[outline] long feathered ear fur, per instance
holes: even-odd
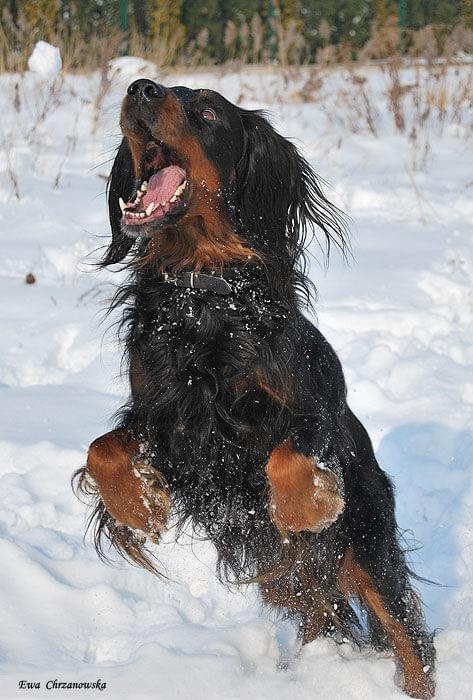
[[[112,239],[100,264],[104,266],[120,262],[126,257],[133,244],[133,240],[123,233],[120,226],[120,221],[122,215],[118,200],[120,196],[126,201],[131,195],[135,178],[132,159],[127,141],[124,137],[119,147],[113,164],[108,183],[108,203],[109,217],[112,235]]]
[[[301,155],[293,144],[278,133],[260,112],[242,110],[241,114],[246,137],[245,153],[236,167],[236,194],[235,209],[242,231],[267,259],[272,259],[278,267],[299,271],[302,278],[305,267],[304,251],[307,241],[307,234],[318,229],[323,232],[327,257],[333,243],[345,254],[348,244],[348,234],[343,214],[327,200],[321,188],[317,177],[309,164]]]

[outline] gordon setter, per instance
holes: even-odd
[[[301,311],[311,300],[311,285],[305,273],[305,246],[308,232],[318,227],[327,243],[344,248],[347,240],[343,216],[324,196],[315,174],[293,144],[277,133],[261,112],[241,109],[214,91],[162,86],[144,78],[131,83],[123,102],[120,124],[124,136],[113,164],[109,185],[109,210],[112,238],[101,265],[123,262],[130,270],[129,282],[119,289],[112,306],[122,306],[131,391],[114,430],[96,439],[90,446],[86,467],[77,473],[77,489],[95,497],[91,519],[97,552],[105,558],[104,536],[123,556],[155,572],[157,562],[146,547],[146,537],[156,542],[166,526],[189,523],[217,548],[219,577],[226,582],[258,582],[264,603],[282,609],[299,620],[301,641],[306,644],[321,635],[392,650],[403,679],[403,690],[412,697],[433,698],[435,652],[398,538],[392,483],[377,463],[368,434],[348,406],[341,364],[328,342]]]

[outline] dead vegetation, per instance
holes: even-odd
[[[63,18],[59,11],[60,4],[52,0],[30,1],[16,4],[17,10],[14,18],[5,3],[0,17],[0,72],[23,72],[35,43],[42,38],[60,49],[65,71],[87,73],[97,70],[113,57],[127,54],[149,60],[159,67],[192,67],[215,64],[211,33],[205,25],[195,36],[188,37],[176,4],[170,3],[158,4],[151,14],[147,32],[137,25],[132,16],[130,30],[123,34],[112,22],[97,24],[82,24],[76,16],[75,23]],[[319,49],[309,46],[303,20],[286,14],[285,6],[277,0],[273,0],[274,15],[263,18],[259,13],[246,18],[237,14],[222,27],[223,45],[217,62],[234,68],[249,65],[276,65],[280,67],[311,65],[327,66],[351,63],[359,65],[370,61],[393,60],[402,56],[432,62],[441,57],[449,62],[473,54],[473,21],[464,15],[469,27],[460,21],[452,27],[438,24],[425,26],[418,30],[400,29],[397,16],[387,16],[382,20],[372,20],[368,39],[361,48],[346,41],[333,42],[333,28],[326,19],[322,19],[316,32]]]

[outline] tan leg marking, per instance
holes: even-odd
[[[352,552],[348,550],[344,560],[338,578],[338,582],[341,592],[347,596],[351,593],[355,593],[372,611],[377,617],[392,645],[396,657],[404,672],[404,690],[409,696],[423,700],[429,700],[435,695],[435,686],[433,680],[424,672],[421,660],[417,655],[403,625],[390,614],[381,596],[377,591],[374,583],[370,576],[354,559]]]
[[[276,527],[283,533],[307,530],[318,532],[329,526],[337,519],[344,509],[344,501],[339,492],[337,480],[333,473],[319,468],[314,458],[306,456],[294,450],[292,442],[289,438],[273,450],[266,466],[266,472],[269,484],[269,513]]]
[[[106,509],[118,522],[147,533],[154,534],[165,528],[170,506],[170,497],[163,477],[158,471],[139,461],[139,444],[126,429],[119,429],[110,432],[96,439],[89,448],[86,471],[93,479]]]

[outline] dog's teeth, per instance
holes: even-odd
[[[150,203],[146,209],[146,216],[150,216],[154,210],[155,208],[155,203],[154,201]]]
[[[174,203],[182,192],[185,190],[186,185],[186,181],[185,181],[177,188],[174,194],[170,199],[169,202]]]
[[[146,213],[144,212],[140,212],[139,215],[140,218],[144,218],[146,215]]]
[[[119,205],[122,212],[125,210],[127,205],[126,204],[122,198],[121,196],[119,199]]]
[[[142,192],[146,192],[148,188],[148,183],[147,181],[143,181],[140,188]]]
[[[136,196],[135,201],[140,201],[142,196],[143,196],[143,193],[139,190],[138,189]]]

